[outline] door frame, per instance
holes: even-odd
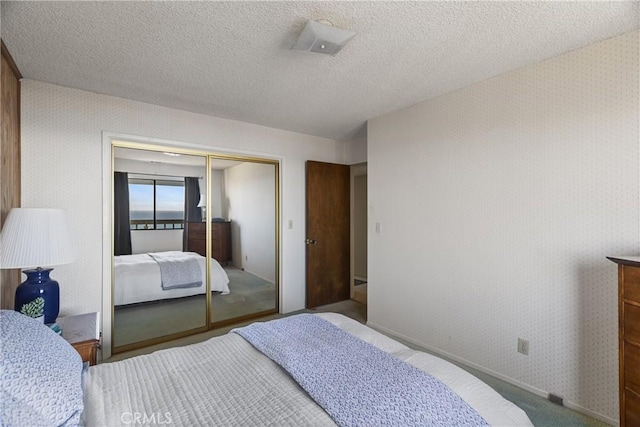
[[[355,176],[367,175],[367,161],[360,163],[352,164],[350,168],[350,248],[350,299],[354,299],[355,294],[354,293],[356,275],[355,274]],[[368,244],[367,246],[367,258],[368,256]],[[367,219],[368,221],[368,214]]]

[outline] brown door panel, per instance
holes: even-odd
[[[344,300],[349,299],[350,253],[350,170],[349,166],[311,161],[308,161],[306,167],[306,202],[307,228],[306,273],[307,309]]]

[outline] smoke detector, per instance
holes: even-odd
[[[325,20],[317,21],[309,20],[295,43],[291,49],[333,55],[337,54],[356,34],[356,32],[340,28],[334,27],[330,21]]]

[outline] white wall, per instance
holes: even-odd
[[[360,279],[367,279],[367,232],[368,228],[367,223],[367,175],[365,174],[355,175],[352,182],[353,188],[353,225],[353,252],[354,276]]]
[[[367,162],[367,137],[361,137],[348,141],[344,146],[344,153],[345,163],[351,165],[359,163]]]
[[[274,225],[276,220],[275,209],[275,165],[246,162],[225,170],[225,192],[229,206],[229,217],[231,224],[233,265],[270,282],[275,284],[275,229]]]
[[[132,230],[131,234],[132,254],[141,254],[153,252],[174,251],[182,251],[183,247],[183,230]]]
[[[604,258],[609,255],[639,254],[639,94],[638,31],[467,87],[368,122],[369,259],[369,323],[542,393],[552,392],[564,397],[565,403],[616,423],[618,414],[617,266]],[[529,357],[516,352],[518,336],[530,341]],[[381,223],[381,233],[373,232],[376,221]]]
[[[228,219],[228,216],[224,194],[224,174],[222,170],[212,170],[210,175],[211,179],[211,191],[210,198],[211,202],[210,205],[212,210],[211,214],[211,218],[221,218]]]
[[[61,316],[102,310],[103,287],[109,287],[110,283],[103,283],[103,249],[108,242],[109,230],[103,230],[103,216],[111,214],[103,208],[102,131],[177,141],[209,147],[282,158],[281,178],[282,221],[293,220],[293,230],[282,226],[281,311],[286,312],[304,307],[305,293],[304,172],[306,159],[342,163],[345,150],[343,142],[167,108],[29,80],[22,80],[22,206],[64,208],[68,210],[70,224],[79,254],[78,262],[57,267],[52,274],[61,284]],[[111,320],[108,313],[103,313],[103,330],[108,332]],[[109,346],[108,334],[105,334],[105,346]]]

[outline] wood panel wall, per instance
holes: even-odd
[[[0,113],[1,119],[0,132],[1,136],[0,147],[0,228],[4,223],[5,219],[11,208],[20,207],[21,195],[20,127],[20,80],[22,76],[5,45],[1,40],[1,68],[0,85],[1,109]],[[0,270],[0,308],[13,309],[15,290],[21,281],[21,275],[20,270]]]

